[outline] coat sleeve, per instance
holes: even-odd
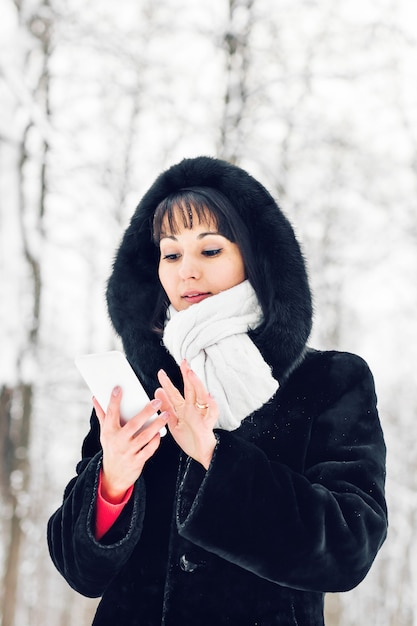
[[[99,597],[107,586],[129,558],[140,536],[144,514],[145,502],[145,486],[142,479],[137,480],[132,497],[113,526],[98,542],[95,538],[95,508],[102,455],[98,441],[96,419],[94,413],[91,420],[92,427],[83,444],[83,457],[77,467],[77,476],[73,478],[66,488],[62,505],[49,519],[47,531],[48,546],[52,560],[60,573],[75,590],[88,597]]]
[[[204,477],[194,461],[189,462],[181,483],[177,511],[177,525],[181,535],[204,549],[264,578],[282,585],[304,590],[325,592],[349,590],[364,578],[386,536],[387,520],[384,493],[385,471],[385,446],[377,413],[373,379],[365,362],[357,356],[334,352],[330,366],[323,375],[321,389],[316,387],[316,394],[327,398],[315,416],[305,416],[311,425],[306,431],[303,471],[295,471],[287,464],[271,461],[260,447],[239,437],[234,432],[218,431],[218,442],[212,462]],[[331,385],[329,393],[321,393]]]

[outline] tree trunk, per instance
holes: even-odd
[[[225,50],[226,68],[226,84],[223,102],[223,113],[220,128],[220,135],[218,149],[218,155],[236,165],[241,156],[241,150],[243,143],[243,123],[247,108],[250,59],[250,37],[253,24],[253,10],[254,0],[228,0],[229,14],[228,26],[223,37],[223,45]],[[245,23],[243,27],[240,20],[237,25],[237,15],[241,21],[243,13],[245,17]]]
[[[22,522],[27,515],[28,509],[29,466],[28,455],[30,436],[30,423],[32,408],[33,389],[31,384],[22,383],[14,389],[3,390],[1,422],[8,426],[4,441],[7,442],[6,456],[10,464],[7,468],[8,472],[8,483],[5,495],[5,501],[11,512],[9,524],[9,540],[6,555],[3,585],[3,607],[2,626],[13,626],[15,622],[15,610],[17,605],[20,553],[24,532],[22,526]]]
[[[31,294],[27,304],[22,302],[21,307],[25,324],[22,328],[22,338],[17,355],[17,381],[8,388],[4,387],[1,396],[1,408],[3,460],[1,481],[5,501],[9,510],[8,525],[8,543],[5,549],[3,584],[3,607],[2,626],[14,626],[19,595],[19,576],[25,532],[23,523],[28,517],[30,506],[30,464],[29,457],[30,433],[35,387],[33,376],[39,345],[39,331],[41,319],[42,286],[41,265],[42,244],[44,237],[43,227],[45,215],[45,201],[47,193],[47,173],[49,146],[43,130],[39,131],[29,113],[18,148],[17,161],[18,169],[17,188],[20,237],[23,253],[21,261],[27,277],[26,291]],[[46,1],[34,13],[21,20],[21,24],[34,38],[33,54],[40,62],[32,98],[43,112],[45,119],[49,119],[49,65],[51,49],[51,25],[48,12],[48,5]],[[40,180],[37,196],[33,194],[33,178]],[[23,63],[23,71],[29,71],[30,64],[28,56]],[[34,141],[39,151],[33,150]]]

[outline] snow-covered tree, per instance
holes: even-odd
[[[413,376],[417,342],[417,206],[417,79],[416,11],[413,0],[364,0],[347,3],[340,0],[224,0],[205,4],[187,0],[126,0],[116,5],[110,0],[1,0],[0,49],[0,401],[1,568],[3,577],[2,626],[57,623],[66,626],[90,622],[96,601],[82,599],[62,581],[49,560],[45,538],[46,521],[61,499],[63,487],[72,475],[88,425],[90,398],[73,365],[73,357],[83,352],[104,350],[118,344],[107,319],[104,293],[115,247],[139,198],[161,169],[186,156],[213,153],[247,168],[270,188],[294,223],[307,257],[315,298],[315,326],[311,342],[315,347],[351,350],[365,356],[374,371],[382,421],[388,445],[388,499],[390,507],[390,535],[369,576],[356,591],[327,598],[328,626],[353,626],[365,619],[372,626],[413,625],[417,623],[416,487],[417,397]]]

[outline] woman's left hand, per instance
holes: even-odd
[[[210,463],[217,442],[213,430],[218,418],[219,411],[216,402],[209,394],[201,381],[184,360],[180,367],[184,383],[184,398],[163,370],[158,371],[158,379],[162,388],[156,390],[155,397],[162,401],[161,411],[169,412],[168,426],[173,438],[186,454],[203,465],[207,469]]]

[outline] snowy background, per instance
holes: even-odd
[[[107,318],[103,294],[115,248],[139,198],[160,171],[184,157],[206,154],[221,156],[239,164],[261,180],[279,201],[295,226],[307,258],[315,300],[315,324],[310,345],[359,352],[374,372],[388,452],[389,537],[367,579],[355,591],[327,597],[328,626],[417,626],[417,391],[415,369],[417,361],[417,14],[415,0],[123,0],[0,0],[0,524],[1,626],[77,626],[91,623],[96,601],[84,599],[71,590],[54,569],[47,552],[45,530],[48,517],[59,506],[64,486],[72,476],[89,420],[90,398],[72,363],[77,354],[112,349],[117,343]]]

